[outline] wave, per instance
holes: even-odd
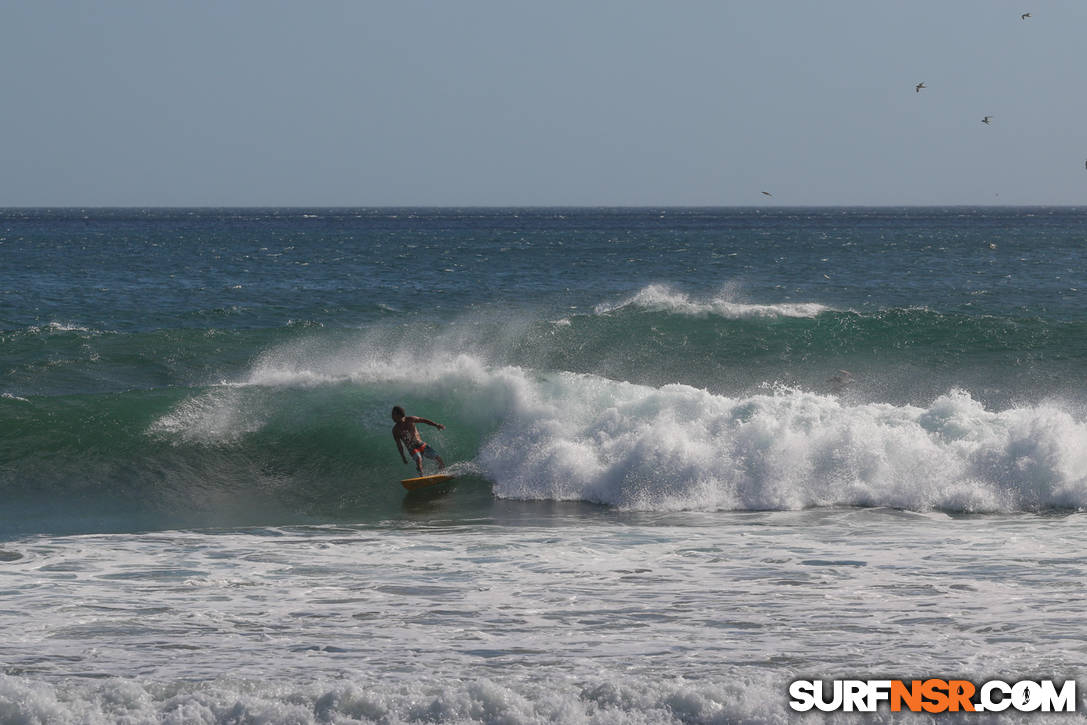
[[[231,444],[260,430],[285,413],[277,405],[241,405],[240,392],[257,388],[295,391],[319,402],[329,390],[351,391],[369,404],[363,425],[375,439],[374,459],[385,455],[390,402],[407,400],[409,411],[445,420],[465,433],[452,442],[456,458],[474,460],[501,498],[591,501],[630,510],[796,509],[835,505],[890,506],[915,510],[1008,511],[1087,506],[1087,424],[1056,401],[990,411],[964,390],[950,390],[925,407],[879,403],[848,404],[837,396],[772,385],[759,394],[733,397],[678,383],[656,387],[565,371],[546,372],[514,366],[492,366],[474,356],[408,353],[403,357],[299,357],[298,350],[262,359],[239,388],[212,391],[208,399],[188,399],[149,429],[176,439]]]
[[[631,297],[619,303],[600,303],[594,309],[595,314],[603,315],[626,309],[657,311],[687,316],[706,316],[713,315],[729,319],[738,319],[752,317],[799,317],[810,318],[832,309],[821,304],[812,302],[803,303],[755,304],[735,300],[735,293],[727,291],[705,300],[694,299],[689,295],[662,284],[650,284]]]
[[[793,510],[831,506],[885,506],[919,511],[1010,512],[1087,507],[1087,424],[1071,403],[1051,400],[991,410],[964,389],[947,390],[925,405],[858,402],[848,397],[768,383],[750,393],[727,395],[686,384],[647,385],[590,374],[493,363],[482,357],[424,346],[394,350],[370,344],[316,346],[300,340],[265,351],[239,379],[209,386],[112,394],[0,400],[0,487],[7,499],[5,529],[17,531],[38,526],[83,529],[276,524],[285,522],[394,516],[403,495],[394,482],[405,475],[391,439],[389,409],[395,404],[449,426],[443,433],[424,427],[423,436],[501,499],[592,502],[625,511]]]
[[[593,374],[657,387],[672,383],[683,383],[721,393],[740,394],[767,382],[779,382],[803,389],[827,392],[839,390],[842,370],[848,371],[847,382],[865,398],[918,405],[954,388],[969,389],[988,406],[1005,407],[1028,400],[1051,397],[1079,398],[1078,384],[1087,355],[1087,324],[1031,318],[1012,318],[912,308],[865,310],[836,310],[813,303],[799,308],[755,305],[724,311],[715,299],[686,304],[683,296],[667,305],[623,304],[515,332],[521,337],[494,359],[523,366]],[[485,345],[503,338],[501,329]],[[650,296],[646,289],[638,297]]]

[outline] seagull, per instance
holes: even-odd
[[[918,83],[915,87],[915,92],[919,92],[922,89],[927,87],[924,82],[920,82],[922,83]]]
[[[1021,15],[1021,20],[1024,20],[1031,17],[1031,13],[1028,12]]]
[[[765,191],[762,191],[761,193],[766,196],[771,197],[773,196],[773,194],[769,192]]]
[[[992,116],[991,116],[986,115],[981,121],[983,123],[987,125],[991,125],[991,120]]]

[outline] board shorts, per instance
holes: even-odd
[[[421,465],[422,459],[424,457],[435,461],[439,456],[438,451],[428,444],[423,443],[411,449],[411,458]]]

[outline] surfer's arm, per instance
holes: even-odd
[[[398,451],[399,452],[404,463],[409,463],[404,453],[402,444],[400,439],[394,430],[393,434],[394,440],[396,443]]]
[[[419,417],[412,417],[412,421],[416,423],[424,423],[435,427],[439,430],[444,430],[445,426],[442,424],[436,423],[428,419],[423,418]]]

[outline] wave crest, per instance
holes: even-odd
[[[593,308],[596,314],[603,315],[630,308],[696,317],[717,316],[729,319],[739,319],[757,317],[789,317],[810,318],[832,309],[824,305],[812,302],[804,303],[754,304],[736,301],[731,293],[723,292],[707,300],[697,300],[666,285],[652,284],[642,289],[631,297],[617,304],[602,303]]]

